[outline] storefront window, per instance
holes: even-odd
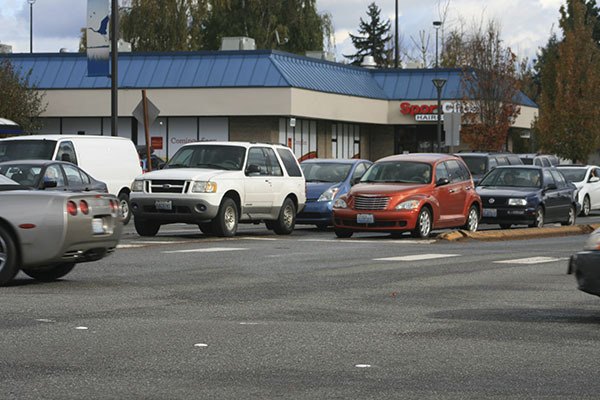
[[[298,160],[302,161],[308,159],[317,157],[317,126],[316,121],[294,118],[280,118],[280,128],[279,130],[280,142],[290,147]]]
[[[360,129],[358,125],[352,124],[344,124],[341,123],[332,125],[332,156],[335,158],[360,158]]]

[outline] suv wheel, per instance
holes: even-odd
[[[3,285],[11,281],[18,272],[17,261],[17,254],[15,242],[10,234],[7,230],[0,226],[0,285]]]
[[[200,230],[204,235],[209,236],[214,235],[212,223],[199,223],[198,226]]]
[[[134,224],[136,232],[141,236],[147,237],[151,237],[155,236],[158,232],[160,228],[160,224],[154,222],[143,220],[139,218],[134,218]]]
[[[51,282],[56,280],[68,274],[75,267],[75,263],[60,263],[41,269],[23,269],[23,272],[32,278],[40,281],[47,282]]]
[[[276,234],[283,235],[291,234],[295,226],[296,214],[296,208],[293,201],[290,198],[286,198],[284,201],[280,210],[278,219],[273,223],[273,229]]]
[[[225,197],[222,201],[217,215],[212,222],[212,229],[214,234],[221,237],[231,237],[236,234],[238,222],[238,211],[235,203],[230,197]]]

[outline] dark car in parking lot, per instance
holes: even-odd
[[[300,165],[306,178],[306,192],[307,199],[304,209],[297,215],[296,224],[315,224],[320,230],[332,225],[332,205],[335,200],[348,192],[353,185],[357,183],[371,165],[372,161],[360,159],[316,159],[304,160]]]
[[[108,193],[108,189],[106,184],[94,178],[77,166],[69,162],[50,160],[14,160],[0,163],[0,174],[9,178],[23,186],[39,190],[50,190],[80,192],[86,192],[91,191],[95,192]]]
[[[469,169],[473,178],[474,183],[477,184],[483,177],[486,173],[498,166],[515,165],[522,165],[523,163],[519,157],[515,154],[509,153],[472,152],[471,152],[463,152],[455,154],[460,157],[461,157]]]
[[[554,222],[559,222],[563,225],[573,225],[580,206],[577,201],[576,193],[577,189],[572,183],[568,182],[560,172],[554,168],[531,166],[507,166],[496,168],[488,173],[480,182],[476,189],[481,198],[483,206],[482,223],[498,224],[504,229],[516,225],[525,224],[531,227],[543,227],[545,223]]]
[[[596,229],[589,237],[583,250],[570,257],[568,273],[574,273],[578,285],[578,289],[587,293],[600,296],[600,229]]]

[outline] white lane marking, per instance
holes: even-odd
[[[88,327],[83,326],[79,326],[74,329],[78,330],[88,330]]]
[[[193,249],[181,250],[165,251],[161,252],[165,254],[178,253],[184,253],[205,252],[216,252],[237,251],[248,250],[248,248],[223,248],[215,247],[213,248],[205,248]]]
[[[318,239],[301,239],[297,241],[310,242],[322,242],[343,243],[362,244],[360,243],[370,244],[374,243],[385,244],[428,244],[435,243],[437,240],[388,240],[384,238],[377,240],[371,240],[353,239],[349,240],[345,239],[332,239],[328,240]]]
[[[259,325],[259,323],[255,322],[241,322],[238,324],[243,325]]]
[[[377,258],[373,260],[378,261],[414,261],[427,260],[443,258],[454,257],[461,256],[457,254],[418,254],[416,255],[402,256],[382,258]]]
[[[136,248],[145,247],[145,245],[137,244],[120,244],[116,246],[118,247],[116,248]]]
[[[275,241],[282,240],[277,238],[256,237],[252,237],[242,236],[238,238],[240,239],[247,240],[267,241]]]
[[[194,347],[208,347],[208,344],[202,343],[198,343],[194,344]]]
[[[41,318],[43,319],[36,319],[36,321],[46,323],[52,323],[56,321],[49,319],[45,319]]]
[[[494,263],[507,264],[522,264],[527,265],[544,263],[548,263],[561,261],[568,260],[568,258],[564,258],[546,257],[541,256],[539,257],[533,257],[517,259],[494,261]]]
[[[368,364],[356,364],[355,367],[360,368],[369,368],[372,366]]]
[[[139,244],[170,244],[189,243],[186,241],[133,241],[130,243]]]

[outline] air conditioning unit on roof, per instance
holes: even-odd
[[[223,37],[221,42],[221,46],[220,50],[225,51],[248,50],[256,50],[256,46],[254,38],[244,37]]]

